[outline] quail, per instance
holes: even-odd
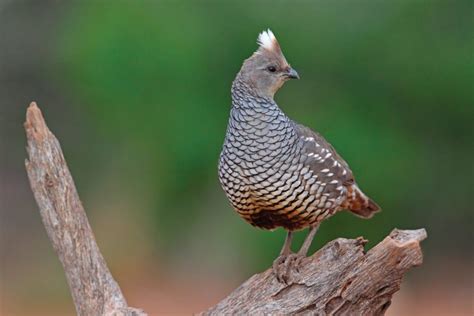
[[[279,282],[288,282],[290,270],[299,264],[306,255],[320,223],[340,210],[347,210],[363,218],[369,218],[381,208],[360,190],[348,165],[335,150],[320,134],[290,119],[280,108],[274,100],[275,93],[290,79],[299,79],[299,75],[288,63],[274,34],[269,29],[258,35],[259,48],[243,64],[231,87],[232,104],[227,130],[218,166],[219,181],[231,204],[241,217],[254,226],[269,230],[281,227],[287,230],[287,235],[279,257],[273,262],[273,270]],[[309,227],[309,232],[298,253],[291,252],[291,243],[294,232]]]

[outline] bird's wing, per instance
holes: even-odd
[[[296,128],[296,132],[302,142],[303,150],[304,162],[312,172],[327,183],[331,183],[331,181],[338,186],[342,185],[347,186],[354,183],[354,178],[351,170],[345,160],[341,158],[334,148],[319,134],[300,124],[295,123]]]
[[[380,207],[363,193],[356,184],[351,170],[346,162],[340,157],[336,151],[321,135],[302,125],[296,123],[296,132],[299,137],[303,147],[303,163],[313,174],[317,176],[319,182],[324,185],[322,193],[335,200],[340,200],[340,206],[363,218],[371,218],[376,212],[380,211]]]

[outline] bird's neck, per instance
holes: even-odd
[[[245,81],[239,74],[235,79],[232,85],[231,93],[232,97],[232,104],[233,108],[241,109],[242,108],[252,108],[257,110],[262,109],[268,109],[273,108],[280,111],[272,96],[267,96],[263,94],[258,93],[254,87],[250,84]]]
[[[231,93],[232,99],[232,109],[231,114],[239,114],[241,120],[254,120],[256,117],[272,115],[273,116],[281,112],[273,99],[268,97],[262,96],[257,93],[254,88],[247,83],[239,76],[237,76],[232,85]]]
[[[267,131],[271,130],[273,125],[290,125],[291,121],[281,110],[272,98],[258,95],[253,88],[237,77],[234,81],[232,87],[232,107],[230,115],[229,127],[238,127],[245,133],[252,133],[254,127],[260,130]]]

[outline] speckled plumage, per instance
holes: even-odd
[[[273,96],[259,91],[242,68],[234,81],[232,87],[232,106],[226,135],[219,162],[219,178],[222,186],[233,207],[247,221],[255,226],[267,229],[282,227],[290,231],[313,227],[339,210],[348,209],[363,217],[369,217],[379,208],[360,191],[355,182],[351,171],[348,165],[322,136],[288,118],[273,100]],[[280,64],[286,64],[283,54]]]

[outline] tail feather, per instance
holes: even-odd
[[[354,184],[348,187],[348,197],[344,206],[348,210],[358,216],[364,218],[371,218],[373,215],[381,210],[379,206],[375,202],[369,198],[359,189],[357,185]]]

